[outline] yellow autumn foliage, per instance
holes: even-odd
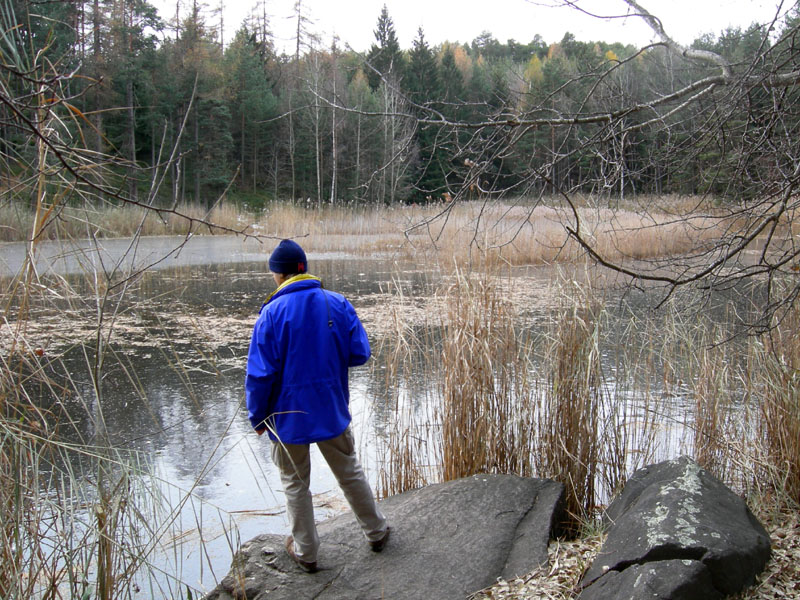
[[[542,67],[542,62],[536,54],[534,54],[529,61],[524,73],[524,77],[527,82],[532,85],[541,83],[544,78]]]
[[[453,50],[454,60],[456,65],[463,77],[465,85],[469,83],[471,79],[473,71],[473,65],[472,60],[467,53],[463,46],[459,45],[454,45]]]

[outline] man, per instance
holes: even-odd
[[[272,460],[279,468],[293,533],[286,540],[286,551],[304,572],[317,571],[317,554],[320,543],[315,525],[310,483],[309,444],[316,443],[343,491],[373,551],[381,552],[389,537],[390,529],[378,508],[356,454],[350,426],[348,368],[364,364],[370,357],[369,341],[353,307],[342,295],[324,290],[319,279],[307,274],[307,260],[303,249],[294,241],[283,239],[270,256],[269,268],[278,287],[267,299],[254,326],[247,363],[246,398],[251,424],[259,435],[267,431],[272,442]]]

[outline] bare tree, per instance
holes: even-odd
[[[467,122],[445,116],[432,104],[414,105],[421,125],[438,125],[452,129],[464,167],[453,190],[454,202],[466,197],[475,185],[482,186],[486,198],[540,198],[552,192],[564,204],[563,225],[568,235],[593,261],[629,277],[635,285],[663,284],[667,295],[684,286],[695,285],[706,291],[731,289],[756,280],[766,283],[767,301],[757,326],[766,326],[800,295],[800,246],[797,238],[800,203],[800,116],[797,110],[800,88],[800,22],[797,4],[788,11],[777,6],[772,21],[747,30],[749,55],[730,58],[716,48],[682,46],[671,37],[658,18],[636,0],[625,0],[630,10],[626,16],[644,19],[659,40],[628,57],[590,57],[581,68],[535,97],[523,90],[495,109],[487,107],[482,119]],[[588,229],[578,205],[587,194],[633,202],[646,190],[649,203],[670,177],[677,178],[679,173],[692,175],[681,191],[698,201],[669,220],[652,220],[652,228],[680,223],[697,234],[694,245],[683,255],[637,262],[602,250]],[[525,163],[511,165],[507,159],[519,145],[527,143],[537,148]],[[505,185],[501,170],[514,169],[514,185]],[[575,1],[565,0],[560,3],[582,11]],[[614,222],[610,227],[625,228],[625,224]],[[436,218],[447,218],[448,207]],[[644,77],[641,64],[649,65]],[[648,204],[636,207],[647,212]]]

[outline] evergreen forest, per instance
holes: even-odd
[[[376,16],[375,41],[367,53],[356,52],[337,40],[326,45],[312,32],[301,2],[297,2],[295,53],[276,53],[263,0],[230,40],[223,40],[220,15],[194,2],[168,22],[146,0],[84,0],[65,2],[4,1],[2,5],[2,103],[0,107],[0,158],[7,188],[20,184],[38,152],[36,131],[58,129],[57,135],[38,135],[49,142],[56,168],[98,179],[97,193],[137,202],[158,182],[158,203],[189,202],[210,205],[222,197],[236,197],[256,208],[269,200],[366,204],[425,201],[508,193],[518,197],[569,192],[614,196],[670,193],[746,197],[754,183],[751,170],[771,161],[759,154],[757,138],[769,139],[775,93],[751,83],[745,93],[723,107],[714,90],[688,102],[685,89],[714,76],[719,65],[678,55],[663,45],[640,48],[613,42],[581,42],[568,32],[559,40],[546,40],[533,30],[529,42],[499,41],[488,31],[468,43],[429,44],[420,28],[410,48],[401,48],[387,7]],[[793,33],[797,18],[797,7],[786,23],[731,29],[697,39],[691,48],[720,56],[735,69],[750,70],[755,57],[788,70],[794,67],[780,58],[797,43]],[[782,102],[794,102],[795,88],[781,86]]]

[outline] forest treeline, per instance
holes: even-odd
[[[296,41],[294,54],[276,52],[265,11],[256,10],[225,44],[213,16],[194,3],[186,14],[166,23],[145,0],[95,0],[43,2],[3,0],[3,93],[10,100],[0,105],[0,151],[9,183],[34,161],[37,143],[20,120],[35,122],[43,101],[29,83],[59,77],[63,143],[92,157],[113,157],[103,176],[115,178],[117,188],[133,201],[152,185],[151,168],[164,164],[161,200],[210,203],[226,191],[257,204],[269,199],[375,203],[435,199],[458,194],[471,197],[503,191],[520,195],[565,190],[620,196],[630,193],[716,193],[742,192],[736,136],[704,135],[711,95],[674,114],[662,113],[654,125],[645,109],[618,115],[619,108],[644,106],[714,72],[713,65],[682,58],[659,46],[641,49],[618,43],[577,41],[571,33],[550,44],[533,31],[530,43],[500,42],[487,32],[468,43],[429,44],[420,28],[410,48],[401,48],[386,6],[377,17],[374,45],[366,54],[356,52],[337,41],[325,46],[311,31],[300,1],[296,6]],[[693,48],[713,50],[734,65],[746,65],[763,50],[765,32],[756,24],[696,39]],[[752,106],[762,103],[766,115],[774,98],[755,89],[742,109],[739,126],[754,118]],[[598,123],[596,116],[613,113],[618,129]],[[737,115],[725,116],[729,132],[736,132]],[[37,56],[36,66],[26,73],[24,56]]]

